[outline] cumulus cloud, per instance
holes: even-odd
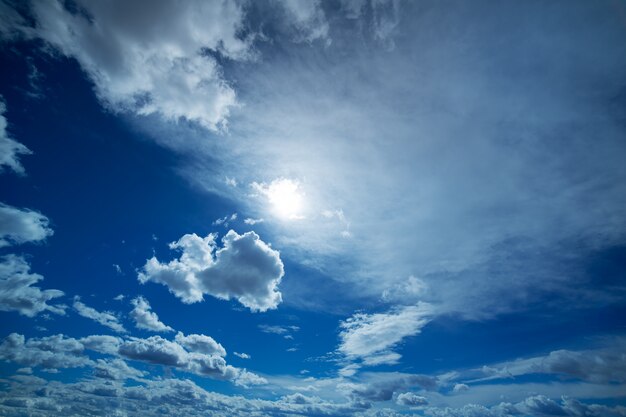
[[[27,147],[11,138],[11,137],[7,131],[7,120],[4,115],[6,111],[6,106],[3,97],[0,95],[0,174],[7,168],[19,174],[24,174],[25,171],[19,159],[19,155],[26,155],[32,153]],[[2,12],[3,22],[6,15],[7,19],[10,16],[4,14],[6,6],[3,2],[0,6],[0,12]],[[3,24],[0,24],[0,34],[4,35]],[[0,223],[1,227],[4,227],[4,223],[0,218]]]
[[[104,326],[109,328],[114,331],[120,333],[124,333],[127,331],[119,321],[118,317],[111,312],[99,312],[93,308],[88,306],[81,302],[79,297],[75,297],[73,305],[76,312],[83,317],[91,319]]]
[[[337,385],[338,389],[346,393],[349,397],[360,400],[375,401],[390,401],[393,397],[394,393],[405,391],[412,388],[421,388],[427,390],[433,390],[438,387],[438,382],[436,378],[427,375],[394,373],[372,373],[365,376],[366,381],[359,383],[341,383]]]
[[[426,408],[424,411],[427,416],[438,417],[465,417],[469,416],[492,417],[506,417],[519,415],[546,416],[576,416],[599,417],[621,417],[626,416],[626,408],[621,406],[612,407],[598,404],[586,404],[572,398],[564,397],[557,401],[542,395],[537,395],[528,397],[524,400],[514,404],[504,402],[490,407],[474,404],[468,404],[459,408],[444,407],[446,408]]]
[[[338,351],[350,359],[360,359],[364,365],[394,364],[402,357],[393,350],[404,338],[418,334],[429,321],[432,314],[431,306],[424,303],[414,306],[407,306],[393,309],[385,313],[366,314],[362,313],[355,314],[340,324],[342,329],[339,335],[341,340]]]
[[[83,344],[76,340],[60,334],[41,338],[33,338],[26,340],[22,334],[12,333],[5,338],[0,346],[0,358],[6,361],[10,361],[22,365],[32,367],[40,367],[46,369],[71,368],[88,366],[92,363],[90,359],[83,354],[84,348]]]
[[[246,353],[234,352],[234,355],[242,359],[250,359],[251,357],[250,355]]]
[[[200,334],[191,334],[185,336],[182,332],[178,332],[175,338],[176,342],[183,346],[190,351],[211,355],[226,356],[226,351],[221,344],[215,341],[212,337]]]
[[[34,273],[30,273],[30,266],[23,257],[14,255],[6,255],[0,259],[0,310],[5,311],[16,311],[25,316],[32,317],[43,311],[48,311],[61,315],[65,314],[65,305],[54,305],[46,304],[51,300],[65,295],[62,291],[53,289],[43,290],[33,285],[42,280],[42,276]]]
[[[124,361],[120,359],[115,358],[113,359],[98,359],[93,369],[94,376],[104,379],[113,380],[139,379],[145,375],[145,373],[130,366]]]
[[[24,36],[43,39],[53,50],[71,58],[75,58],[93,82],[98,96],[110,108],[145,115],[156,113],[170,120],[186,119],[196,122],[207,128],[216,130],[225,125],[231,108],[236,105],[236,94],[222,76],[218,62],[208,51],[218,52],[231,59],[246,59],[250,56],[248,40],[239,37],[243,13],[241,2],[225,1],[214,3],[195,1],[178,4],[165,1],[149,2],[140,0],[105,2],[78,0],[72,8],[60,1],[32,1],[31,12],[35,23],[34,27],[21,26]]]
[[[229,380],[238,385],[245,386],[267,383],[265,379],[251,372],[228,365],[223,357],[226,353],[222,346],[217,343],[210,337],[202,335],[191,335],[185,336],[179,333],[175,341],[170,341],[159,336],[154,336],[144,339],[131,337],[124,341],[120,346],[118,351],[120,355],[128,359],[177,368],[183,371],[216,379]]]
[[[4,339],[0,345],[0,359],[13,362],[22,366],[39,367],[45,370],[56,370],[64,368],[87,367],[93,368],[93,375],[99,378],[111,380],[140,379],[146,374],[130,366],[123,361],[130,360],[173,368],[186,372],[215,379],[230,381],[237,385],[245,387],[267,383],[266,379],[245,369],[237,368],[227,364],[224,358],[226,353],[223,347],[206,335],[192,335],[184,336],[180,332],[176,340],[171,341],[158,336],[146,338],[129,337],[125,338],[105,335],[93,335],[77,339],[60,334],[46,337],[26,339],[22,334],[12,333]],[[108,357],[93,360],[85,352],[92,351]]]
[[[40,241],[45,239],[53,234],[52,229],[48,227],[49,221],[47,217],[38,212],[26,209],[21,209],[0,203],[0,247],[23,243]]]
[[[186,234],[179,240],[170,244],[170,248],[183,251],[181,257],[166,263],[159,262],[156,257],[149,259],[137,277],[141,283],[152,281],[166,285],[170,291],[187,304],[202,301],[204,293],[225,300],[233,298],[252,311],[263,311],[276,308],[282,299],[278,286],[284,274],[283,264],[277,251],[261,240],[255,232],[247,232],[241,235],[231,230],[222,238],[223,248],[217,248],[215,233],[202,238],[194,234]]]
[[[0,396],[0,414],[10,417],[27,414],[32,415],[52,415],[76,416],[120,413],[134,417],[166,415],[192,417],[217,416],[232,416],[253,417],[262,415],[281,416],[291,415],[298,416],[354,416],[366,409],[367,405],[349,402],[337,403],[297,394],[282,397],[275,400],[249,399],[238,395],[230,396],[208,391],[200,387],[190,380],[173,378],[146,381],[128,387],[116,381],[106,380],[91,380],[74,383],[52,382],[30,376],[26,378],[11,377],[11,384],[5,396]]]
[[[158,332],[167,332],[174,331],[174,329],[166,325],[159,320],[158,316],[155,312],[151,311],[151,307],[148,301],[143,297],[139,296],[132,300],[131,302],[134,308],[130,313],[130,317],[134,320],[137,328]]]
[[[424,397],[411,392],[404,393],[397,394],[396,401],[397,404],[402,405],[413,407],[422,406],[428,404],[428,400]]]

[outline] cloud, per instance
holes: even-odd
[[[365,376],[369,381],[358,383],[341,383],[337,385],[337,388],[346,393],[349,397],[361,400],[374,401],[390,401],[393,397],[394,393],[417,387],[428,390],[433,390],[437,388],[438,382],[436,378],[426,375],[393,373],[369,373]]]
[[[396,401],[397,404],[402,405],[413,407],[422,406],[428,404],[428,400],[424,397],[411,392],[404,393],[397,394]]]
[[[234,352],[234,355],[242,359],[249,359],[252,357],[249,354],[245,353]]]
[[[143,377],[145,373],[129,366],[125,361],[115,358],[117,359],[98,359],[94,366],[93,373],[95,377],[105,379],[119,381],[129,379],[139,379]]]
[[[155,312],[151,311],[151,307],[148,301],[143,297],[139,296],[132,300],[131,303],[135,308],[130,312],[130,316],[135,322],[136,327],[141,329],[158,332],[165,332],[174,331],[174,329],[166,325],[159,320],[158,316]]]
[[[226,228],[228,228],[230,223],[231,222],[236,220],[238,216],[238,213],[234,213],[229,216],[225,216],[216,220],[212,222],[212,225],[222,225]]]
[[[190,351],[209,355],[226,356],[226,351],[221,344],[215,341],[212,337],[200,334],[191,334],[185,336],[182,332],[178,332],[175,338],[176,342],[183,346]]]
[[[246,218],[245,220],[244,218],[244,223],[248,225],[253,225],[264,222],[264,219],[262,219]]]
[[[79,297],[75,297],[73,305],[76,312],[83,317],[91,319],[104,326],[109,328],[114,331],[120,333],[126,333],[127,331],[119,321],[118,317],[110,312],[99,312],[93,308],[88,306],[81,302]]]
[[[237,104],[235,92],[222,76],[220,67],[212,52],[236,60],[244,60],[250,57],[250,41],[239,37],[243,16],[242,5],[234,0],[208,4],[202,1],[194,1],[179,5],[165,1],[149,2],[140,0],[108,2],[104,3],[80,0],[71,8],[60,1],[32,1],[31,11],[35,27],[21,27],[26,37],[43,39],[53,50],[76,60],[94,84],[97,95],[107,107],[120,111],[129,111],[141,115],[157,114],[174,121],[181,119],[191,120],[209,129],[217,130],[225,126],[230,110]]]
[[[170,249],[178,249],[182,251],[180,258],[163,264],[154,257],[148,260],[138,276],[140,283],[151,281],[166,285],[170,291],[187,304],[201,301],[205,293],[224,300],[234,298],[252,311],[263,311],[276,308],[282,299],[278,286],[284,274],[283,264],[277,251],[261,240],[255,232],[247,232],[241,235],[231,230],[222,238],[223,248],[218,248],[215,241],[217,235],[211,234],[204,238],[191,234],[184,235],[179,241],[170,244]]]
[[[324,39],[328,38],[329,26],[322,8],[320,0],[281,0],[281,4],[288,15],[287,21],[295,28],[298,33],[295,39],[298,40],[311,42],[318,39]]]
[[[626,60],[623,45],[616,41],[624,30],[616,18],[606,27],[605,11],[591,4],[568,10],[568,19],[563,19],[558,8],[547,12],[534,4],[466,7],[451,14],[445,3],[434,4],[427,13],[418,2],[362,2],[353,8],[356,17],[369,19],[371,4],[380,5],[385,16],[398,16],[392,51],[364,38],[360,20],[348,24],[336,14],[328,19],[333,42],[326,50],[281,42],[281,53],[269,54],[238,78],[238,89],[245,93],[246,107],[232,116],[230,129],[237,143],[207,143],[187,130],[179,130],[180,137],[196,144],[186,176],[209,191],[218,188],[241,204],[240,212],[268,219],[264,202],[249,198],[245,190],[224,187],[213,163],[202,162],[209,155],[242,184],[261,183],[277,178],[299,178],[306,193],[307,219],[285,225],[274,225],[266,232],[282,253],[350,287],[345,300],[374,299],[412,275],[421,278],[429,289],[423,300],[441,306],[440,313],[452,313],[471,320],[528,309],[544,297],[567,306],[588,297],[594,280],[574,264],[593,253],[625,242],[626,177],[621,156],[626,153],[621,108]],[[350,239],[332,239],[338,222],[309,214],[340,208],[350,222]],[[300,300],[319,286],[317,279],[292,284]],[[446,18],[460,32],[449,32],[436,24]],[[332,297],[319,297],[318,308],[333,308]],[[521,46],[513,50],[502,49],[495,38]],[[518,15],[542,16],[514,26]],[[590,27],[588,36],[581,33],[580,26]],[[472,26],[473,19],[484,23],[480,28]]]
[[[626,383],[626,343],[626,339],[622,337],[607,339],[602,346],[597,348],[577,351],[573,351],[564,349],[553,351],[546,355],[500,363],[484,367],[478,372],[485,377],[475,379],[475,381],[481,381],[513,378],[519,376],[533,374],[554,374],[591,382],[602,383]]]
[[[64,295],[63,291],[53,289],[43,290],[32,285],[42,280],[42,276],[38,274],[30,273],[30,266],[23,257],[14,255],[6,255],[0,259],[0,310],[5,311],[16,311],[25,316],[32,317],[44,311],[49,311],[61,315],[65,314],[65,305],[52,305],[46,303],[49,301]]]
[[[0,247],[2,247],[29,242],[42,241],[53,234],[53,230],[49,228],[49,221],[47,217],[38,212],[27,209],[21,209],[0,203]]]
[[[205,376],[216,379],[229,380],[238,385],[245,386],[267,383],[265,379],[244,369],[239,369],[227,364],[223,357],[226,353],[222,346],[208,336],[200,335],[191,335],[185,336],[179,333],[174,341],[170,341],[158,336],[154,336],[144,339],[132,337],[124,341],[119,348],[119,354],[125,358],[160,365],[172,367],[201,376]]]
[[[11,138],[11,137],[7,131],[7,120],[4,115],[6,111],[6,106],[3,97],[0,95],[0,174],[7,168],[18,174],[24,174],[25,171],[19,159],[19,155],[27,155],[32,153],[27,147]],[[4,14],[6,6],[4,3],[0,7],[1,12],[2,10],[3,22],[6,15],[7,19],[9,15]],[[0,34],[4,35],[3,25],[0,23]],[[4,222],[0,218],[0,224],[3,228],[5,227]]]
[[[524,400],[514,404],[505,402],[489,407],[473,404],[469,404],[459,408],[426,408],[424,411],[427,416],[438,417],[465,417],[470,416],[493,417],[507,417],[517,415],[528,415],[545,417],[552,416],[576,416],[599,417],[621,417],[626,416],[626,408],[619,406],[612,407],[598,404],[586,404],[574,399],[563,396],[558,402],[552,399],[541,395],[537,395],[528,397]]]
[[[83,355],[84,347],[80,342],[75,339],[67,337],[63,335],[57,335],[40,338],[31,338],[27,342],[22,334],[12,333],[5,338],[0,346],[0,358],[6,361],[10,361],[22,365],[32,367],[40,367],[46,369],[50,369],[84,367],[90,365],[92,362],[87,356]]]
[[[339,324],[342,329],[339,335],[341,340],[338,351],[351,360],[360,359],[364,365],[392,364],[397,363],[401,356],[392,350],[405,338],[418,334],[425,325],[429,322],[432,315],[432,308],[428,304],[422,303],[416,306],[408,306],[396,308],[384,313],[367,314],[358,313]]]
[[[293,338],[291,333],[299,331],[301,329],[297,326],[293,325],[270,325],[262,324],[257,326],[262,332],[267,333],[281,335],[286,338]]]
[[[128,387],[116,381],[98,379],[73,383],[55,382],[29,376],[25,378],[10,377],[10,386],[5,397],[0,397],[0,414],[10,417],[22,414],[42,415],[49,414],[73,416],[118,413],[135,417],[163,415],[194,417],[235,415],[245,417],[251,417],[263,415],[280,416],[286,415],[301,416],[330,416],[345,417],[358,415],[357,413],[366,409],[365,405],[349,402],[337,403],[297,394],[285,396],[273,401],[260,399],[250,399],[237,395],[225,395],[205,390],[191,380],[173,378],[149,380]]]

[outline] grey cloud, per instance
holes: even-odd
[[[100,312],[86,305],[80,301],[79,297],[75,297],[75,300],[73,306],[76,312],[83,317],[91,319],[104,326],[109,328],[114,331],[120,333],[126,333],[126,330],[119,321],[118,317],[111,312]]]
[[[158,332],[167,332],[174,331],[174,329],[166,325],[159,320],[158,316],[155,312],[151,311],[151,307],[148,301],[143,297],[139,296],[131,301],[134,308],[130,313],[130,317],[134,320],[137,328]]]
[[[48,227],[49,221],[47,217],[35,211],[13,207],[0,202],[0,247],[9,246],[15,244],[20,244],[28,242],[34,242],[43,240],[52,235],[53,231]]]
[[[40,274],[30,273],[30,266],[23,257],[14,255],[6,255],[0,259],[0,311],[16,311],[31,318],[44,311],[48,311],[61,315],[65,314],[65,305],[54,305],[46,304],[51,300],[65,295],[62,291],[53,289],[43,290],[32,285],[44,279]]]
[[[429,416],[438,417],[501,417],[524,416],[551,417],[562,416],[607,417],[621,417],[626,416],[626,407],[618,406],[613,407],[597,404],[586,404],[572,398],[564,397],[559,401],[540,395],[536,395],[514,404],[508,403],[503,403],[490,407],[473,404],[469,404],[459,408],[429,408],[425,409],[425,414]]]
[[[387,401],[393,398],[394,393],[417,387],[427,390],[433,390],[437,388],[438,382],[436,378],[427,375],[392,373],[377,373],[368,375],[373,380],[370,382],[356,383],[346,383],[340,384],[337,386],[348,394],[351,398],[370,401]]]
[[[512,378],[519,376],[531,374],[554,374],[596,383],[626,383],[626,339],[622,337],[609,338],[604,341],[602,346],[592,349],[576,351],[562,349],[553,351],[546,355],[495,364],[483,367],[478,373],[486,376],[475,379],[479,381]]]
[[[134,417],[161,415],[192,417],[223,417],[235,415],[244,417],[291,416],[302,416],[313,417],[330,416],[341,417],[356,416],[367,407],[356,403],[337,403],[324,401],[314,397],[298,396],[287,396],[274,401],[245,398],[241,396],[230,396],[207,391],[203,389],[190,380],[169,378],[171,379],[146,381],[139,385],[127,386],[115,381],[94,380],[70,384],[40,380],[35,382],[13,380],[10,392],[0,393],[0,413],[9,417],[27,414],[36,417],[52,414],[71,417],[89,415],[105,415],[115,412]]]
[[[278,287],[284,273],[283,265],[278,252],[262,241],[255,232],[247,232],[241,235],[231,230],[222,238],[223,248],[218,248],[215,242],[216,235],[211,234],[204,238],[191,234],[184,235],[179,241],[170,244],[170,249],[179,249],[183,252],[180,258],[166,263],[159,262],[156,257],[149,259],[138,276],[140,283],[151,281],[166,285],[172,293],[187,303],[202,301],[204,293],[225,300],[234,298],[253,311],[264,311],[275,308],[283,300]]]

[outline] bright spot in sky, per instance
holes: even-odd
[[[253,186],[259,191],[266,196],[271,206],[272,210],[276,216],[282,219],[287,219],[291,220],[305,218],[302,214],[304,206],[304,193],[301,191],[299,182],[289,179],[283,179],[273,180],[269,185],[253,183]]]

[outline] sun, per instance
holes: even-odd
[[[281,219],[290,220],[300,219],[304,218],[303,214],[304,206],[304,194],[301,189],[299,182],[294,180],[284,178],[272,181],[269,185],[264,186],[261,190],[266,196],[275,215]]]

